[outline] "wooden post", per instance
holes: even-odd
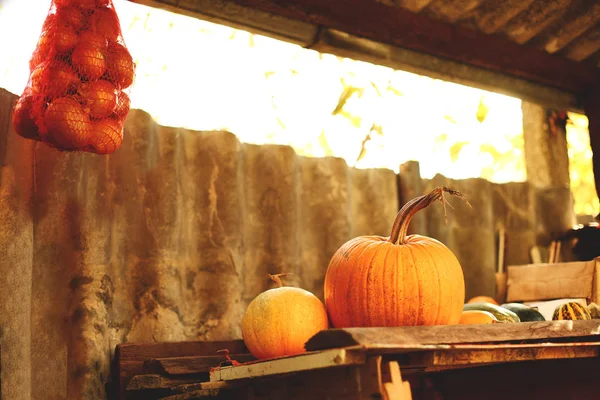
[[[588,126],[590,138],[590,143],[593,154],[593,158],[592,159],[596,190],[596,192],[600,198],[600,87],[595,87],[590,93],[587,98],[584,105],[586,114],[589,121],[589,126]],[[595,218],[600,221],[600,213]]]
[[[525,155],[525,163],[528,181],[535,186],[541,188],[570,187],[569,164],[565,127],[559,119],[558,114],[539,105],[523,101],[522,106]]]

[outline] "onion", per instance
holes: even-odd
[[[112,41],[116,41],[120,34],[120,27],[117,15],[113,9],[107,9],[105,10],[99,10],[94,13],[93,18],[92,26],[95,26],[96,32],[102,34],[107,40]]]
[[[101,50],[105,50],[107,45],[107,40],[101,34],[90,31],[86,31],[81,33],[79,38],[79,42],[89,44]]]
[[[81,43],[75,47],[71,56],[72,64],[82,77],[92,80],[100,78],[106,70],[106,60],[102,51],[90,43]]]
[[[79,149],[86,145],[89,140],[92,127],[89,117],[84,111],[78,102],[68,97],[62,97],[51,102],[46,111],[44,116],[44,120],[47,130],[47,136],[49,141],[63,149]]]
[[[93,126],[88,144],[96,154],[110,154],[119,148],[123,140],[123,128],[122,124],[115,120],[108,118],[93,123]]]
[[[54,37],[54,44],[55,48],[58,53],[66,53],[72,50],[77,44],[79,39],[77,35],[71,26],[67,25],[57,25]]]
[[[107,59],[107,71],[108,79],[114,83],[119,88],[123,89],[129,87],[133,82],[135,66],[131,56],[125,47],[118,43],[110,43],[108,48]]]
[[[51,65],[43,64],[34,70],[31,76],[31,86],[33,94],[42,95],[45,97],[52,98],[63,96],[69,92],[76,90],[80,83],[79,77],[67,63],[57,63]]]
[[[90,110],[90,116],[93,118],[103,118],[109,116],[115,109],[117,105],[117,100],[116,89],[112,83],[104,80],[99,80],[87,84],[82,94],[87,101],[87,106]]]
[[[32,56],[29,63],[30,70],[32,70],[42,63],[48,56],[50,52],[51,48],[51,42],[48,36],[48,32],[46,31],[41,34],[36,47]]]
[[[57,9],[55,16],[58,24],[65,24],[71,26],[75,31],[79,30],[83,26],[84,20],[84,16],[81,10],[76,7],[70,6],[65,8]]]
[[[115,118],[121,121],[126,117],[130,110],[130,104],[131,104],[129,96],[124,92],[120,91],[117,98],[117,106],[114,111]]]
[[[35,49],[29,64],[31,71],[47,58],[49,54],[52,47],[52,40],[55,30],[55,14],[51,14],[47,16],[47,17],[42,26],[42,31],[39,37],[38,42]]]
[[[16,133],[25,138],[38,140],[40,137],[40,132],[32,116],[32,111],[33,97],[30,95],[22,95],[17,101],[13,110],[12,118],[12,122]]]

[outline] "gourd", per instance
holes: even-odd
[[[323,303],[312,293],[301,288],[283,286],[280,277],[287,274],[268,275],[279,286],[261,293],[251,301],[246,310],[242,320],[242,336],[246,346],[252,355],[258,359],[272,358],[299,354],[305,352],[304,345],[311,337],[320,331],[328,328],[328,317]]]
[[[600,319],[600,307],[598,304],[591,302],[587,307],[588,312],[589,312],[592,319]]]
[[[521,322],[546,321],[545,317],[535,308],[519,303],[507,303],[501,305],[501,307],[513,312],[518,315]]]
[[[326,271],[324,289],[325,304],[332,324],[335,328],[350,327],[403,326],[457,324],[461,316],[465,293],[464,275],[458,260],[447,247],[436,239],[415,234],[407,236],[408,227],[412,217],[435,201],[440,201],[446,206],[445,191],[467,202],[462,194],[446,187],[439,187],[424,195],[407,202],[398,213],[389,237],[375,236],[359,236],[348,241],[334,253]]]
[[[491,313],[486,311],[474,310],[470,310],[468,311],[463,311],[460,319],[458,324],[486,324],[497,323],[499,322],[495,316]]]
[[[553,314],[552,320],[590,320],[591,318],[590,314],[586,307],[576,302],[568,302],[561,305],[557,306]]]
[[[468,304],[464,304],[463,311],[473,310],[486,311],[492,313],[500,323],[512,323],[521,322],[519,316],[515,313],[509,310],[493,304],[489,303],[472,303]]]

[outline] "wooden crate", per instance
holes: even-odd
[[[120,344],[117,354],[117,373],[121,386],[120,400],[141,399],[183,400],[212,398],[219,399],[385,399],[394,400],[431,399],[516,399],[547,398],[576,399],[600,398],[600,380],[596,377],[600,362],[600,320],[585,321],[555,321],[508,324],[387,328],[332,329],[320,332],[307,342],[307,354],[260,361],[252,359],[241,341],[223,342],[194,342],[148,345]],[[232,358],[240,360],[240,365],[219,365],[224,359],[222,355],[215,356],[216,350],[228,347]]]

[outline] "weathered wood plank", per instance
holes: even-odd
[[[557,0],[550,2],[546,0],[535,0],[532,5],[510,21],[502,30],[510,39],[520,44],[524,44],[563,16],[571,3],[571,0]]]
[[[429,397],[421,397],[431,399],[435,398],[469,400],[498,400],[561,399],[596,399],[600,390],[600,381],[597,377],[597,372],[600,365],[600,358],[586,358],[582,359],[570,359],[533,361],[494,365],[474,368],[447,371],[422,375],[422,385],[431,388]]]
[[[426,371],[477,365],[536,360],[565,359],[595,357],[599,355],[600,342],[584,342],[582,343],[511,344],[479,345],[457,345],[445,350],[426,351],[413,353],[399,359],[400,365],[405,368],[417,368],[421,367]]]
[[[418,349],[430,345],[447,345],[463,343],[491,343],[545,339],[549,341],[555,339],[593,336],[600,342],[600,320],[591,320],[587,321],[562,321],[528,322],[513,324],[468,325],[377,328],[358,328],[330,329],[319,332],[308,341],[305,346],[309,351],[342,347],[358,346],[368,349]]]
[[[245,364],[240,366],[224,367],[214,370],[210,372],[210,382],[225,381],[252,378],[283,374],[293,372],[312,370],[343,366],[356,365],[364,363],[366,358],[364,352],[356,352],[343,349],[335,349],[318,352],[276,359],[261,361]]]
[[[529,7],[536,0],[487,0],[463,17],[463,24],[480,30],[486,34],[494,34],[514,18]]]
[[[179,394],[161,398],[161,400],[190,400],[215,397],[220,394],[220,389],[201,389],[199,390],[187,393]]]
[[[466,15],[480,6],[483,0],[454,0],[448,1],[441,1],[433,2],[425,11],[425,15],[429,15],[446,21],[454,23],[459,20],[462,16]]]
[[[566,48],[562,52],[563,55],[571,59],[578,61],[586,60],[594,55],[600,48],[600,27],[596,26],[576,39]]]
[[[563,20],[565,22],[552,27],[543,34],[533,39],[531,45],[544,48],[544,50],[550,53],[554,53],[559,51],[566,47],[574,40],[592,28],[600,19],[600,3],[596,2],[590,2],[586,0],[580,0],[570,6]]]
[[[231,354],[247,354],[249,352],[242,340],[235,340],[231,341],[200,341],[168,342],[141,344],[129,343],[120,344],[116,346],[115,358],[114,379],[117,384],[117,392],[122,400],[124,397],[125,389],[129,383],[130,379],[136,375],[144,374],[144,363],[149,360],[157,358],[170,357],[202,356],[211,355],[218,355],[217,351],[223,349],[228,349]]]
[[[225,360],[225,356],[190,356],[188,357],[174,357],[153,359],[147,362],[148,364],[158,368],[166,373],[170,375],[180,375],[200,373],[208,373],[211,368],[219,366]],[[241,363],[243,363],[255,360],[255,357],[249,354],[230,354],[231,359]]]
[[[157,389],[169,389],[179,385],[195,383],[201,381],[202,377],[171,378],[159,374],[143,374],[139,375],[136,375],[131,378],[126,387],[126,391],[156,390]]]

